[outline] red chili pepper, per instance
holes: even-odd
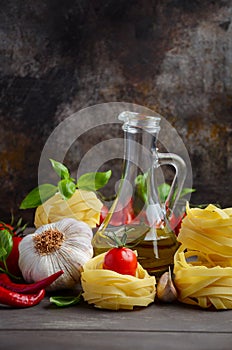
[[[54,282],[57,278],[63,274],[62,270],[59,271],[37,282],[29,284],[21,284],[12,282],[8,275],[6,274],[0,274],[0,286],[9,290],[15,292],[23,294],[31,294],[36,293],[42,289],[45,289]]]
[[[45,294],[45,290],[43,289],[34,294],[22,294],[11,291],[5,288],[0,286],[0,304],[2,304],[17,307],[30,307],[36,305],[44,298]]]

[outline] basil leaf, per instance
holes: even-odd
[[[148,174],[146,173],[144,174],[138,175],[135,180],[136,189],[136,193],[143,202],[143,203],[147,203],[147,180]]]
[[[12,236],[9,231],[4,229],[0,231],[0,246],[1,250],[0,255],[0,261],[3,261],[8,257],[12,250],[13,246],[13,241]]]
[[[188,194],[197,191],[195,189],[189,188],[183,188],[181,192],[180,197],[181,198]]]
[[[158,193],[161,203],[165,203],[166,200],[170,191],[171,186],[169,184],[165,183],[164,183],[158,186]]]
[[[68,179],[70,178],[70,174],[68,168],[61,163],[52,159],[50,159],[50,163],[51,162],[53,168],[57,174],[61,179]]]
[[[105,172],[93,172],[84,174],[80,176],[77,182],[77,187],[80,189],[92,191],[96,191],[101,188],[105,186],[108,182],[111,176],[112,172],[110,169],[109,171]]]
[[[72,197],[72,196],[76,190],[76,186],[74,182],[68,179],[64,179],[58,182],[58,188],[63,198],[64,199],[66,200]]]
[[[184,197],[184,196],[188,194],[196,191],[195,189],[189,188],[183,188],[180,194],[179,200],[180,199]],[[177,192],[177,191],[176,189],[173,195],[173,200],[175,200]]]
[[[38,207],[40,205],[55,194],[57,191],[57,186],[56,186],[49,184],[42,184],[31,191],[24,199],[21,203],[20,205],[20,209],[25,209]]]
[[[49,301],[59,307],[66,307],[74,305],[80,302],[81,298],[81,292],[76,296],[56,296],[50,297]]]

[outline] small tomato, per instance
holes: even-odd
[[[176,215],[172,214],[169,220],[169,223],[171,228],[174,232],[176,236],[178,236],[181,226],[183,218],[186,216],[186,213],[183,214],[179,216],[174,216]]]
[[[118,204],[117,209],[112,215],[110,222],[110,224],[114,226],[118,226],[125,225],[130,223],[134,220],[135,216],[133,208],[133,206],[132,197],[128,202],[126,206],[123,207],[119,202],[119,206]]]
[[[121,274],[123,274],[135,276],[137,267],[137,258],[135,254],[130,248],[122,247],[116,247],[111,249],[106,253],[103,264],[103,269],[111,270]]]
[[[96,226],[100,226],[100,225],[104,220],[106,217],[108,213],[108,209],[104,204],[101,210],[100,215],[99,225]]]

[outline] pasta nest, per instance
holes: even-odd
[[[90,304],[94,304],[95,307],[114,310],[123,309],[131,310],[136,306],[143,307],[147,306],[154,301],[156,292],[156,280],[154,276],[150,276],[142,267],[138,262],[136,276],[126,275],[120,274],[116,272],[102,268],[104,257],[106,253],[103,253],[91,259],[83,265],[83,270],[81,274],[81,282],[83,290],[83,298]]]
[[[217,309],[232,309],[232,208],[222,209],[210,204],[204,209],[195,208],[191,209],[187,206],[187,215],[183,220],[178,240],[181,244],[174,257],[174,279],[175,285],[178,290],[178,297],[180,301],[189,304],[198,305],[203,308],[207,308],[213,305]]]
[[[77,189],[70,199],[64,200],[59,192],[57,193],[46,201],[41,205],[37,207],[35,214],[34,224],[36,228],[46,224],[56,222],[65,218],[72,218],[76,220],[85,222],[87,224],[92,228],[96,227],[97,224],[99,224],[100,217],[100,213],[103,205],[94,192]]]
[[[197,305],[203,308],[208,308],[213,306],[217,309],[232,309],[232,267],[227,267],[215,266],[208,258],[206,254],[195,251],[183,251],[183,248],[179,248],[174,257],[174,279],[175,285],[178,291],[178,299],[185,304]]]
[[[229,263],[232,267],[232,208],[221,209],[211,204],[204,209],[194,208],[190,209],[188,205],[186,211],[187,215],[183,220],[178,238],[178,241],[187,248],[203,252],[208,255],[209,259],[220,265]]]

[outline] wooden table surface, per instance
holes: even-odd
[[[101,310],[93,307],[84,302],[68,308],[58,308],[48,302],[50,298],[46,297],[41,303],[34,307],[23,309],[14,309],[2,306],[0,308],[0,350],[24,349],[42,350],[97,349],[122,349],[167,350],[171,349],[198,350],[232,350],[232,310],[222,311],[203,310],[183,304],[162,304],[154,303],[145,308],[129,311],[119,311]]]

